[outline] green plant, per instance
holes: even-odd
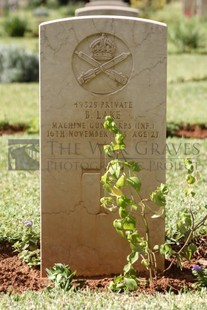
[[[31,82],[38,81],[39,77],[39,61],[37,55],[19,48],[13,47],[2,47],[0,51],[0,82],[4,83],[19,82]]]
[[[39,239],[39,235],[35,234],[32,228],[33,223],[31,222],[33,221],[24,221],[23,226],[24,224],[23,230],[22,239],[17,241],[13,245],[14,250],[19,253],[19,257],[24,261],[30,266],[39,266],[40,264],[40,258]]]
[[[16,15],[12,16],[8,16],[5,20],[3,25],[4,27],[4,29],[9,36],[14,37],[23,37],[27,29],[27,23],[26,19],[20,17]]]
[[[109,289],[114,292],[132,291],[133,291],[137,290],[139,282],[137,277],[136,274],[128,274],[128,275],[124,273],[124,275],[120,275],[115,277],[109,284]]]
[[[197,279],[197,283],[195,285],[196,289],[197,288],[207,287],[207,269],[205,269],[202,267],[198,265],[194,265],[192,269],[193,276],[194,275]]]
[[[72,281],[75,276],[76,272],[72,272],[69,266],[60,263],[56,263],[52,268],[48,269],[46,269],[47,275],[49,279],[50,280],[51,280],[55,287],[55,288],[60,289],[64,289],[62,290],[67,291],[71,289],[73,285],[72,286]]]
[[[176,232],[171,240],[160,246],[160,253],[164,255],[167,259],[171,257],[173,258],[167,270],[168,270],[176,260],[178,266],[182,269],[182,259],[184,258],[190,260],[195,252],[197,248],[194,242],[195,237],[197,232],[204,227],[207,220],[207,216],[206,211],[203,217],[196,220],[196,215],[197,211],[196,204],[196,183],[199,179],[199,176],[191,160],[189,159],[185,159],[186,180],[187,186],[185,190],[185,202],[184,200],[185,207],[180,211],[178,215],[179,219],[176,224]],[[204,204],[204,207],[207,211],[207,204]],[[173,245],[177,246],[178,250],[174,249]]]
[[[27,130],[28,133],[31,134],[35,134],[39,132],[39,120],[38,118],[34,118],[31,122],[28,129]]]
[[[167,137],[171,137],[175,136],[176,132],[180,129],[180,126],[177,124],[173,122],[169,122],[168,124],[167,122]]]
[[[114,279],[114,282],[110,284],[110,288],[114,291],[125,289],[128,290],[136,290],[138,283],[137,274],[134,265],[139,258],[141,258],[141,263],[146,267],[149,272],[150,282],[156,274],[156,260],[154,250],[150,248],[150,233],[148,225],[148,221],[146,215],[146,210],[148,210],[154,215],[151,217],[161,217],[164,211],[165,199],[167,192],[167,187],[163,184],[151,194],[150,199],[142,198],[140,192],[141,186],[141,182],[138,174],[141,169],[140,165],[136,162],[127,160],[124,155],[125,147],[125,137],[116,124],[111,116],[106,116],[104,124],[104,128],[115,135],[115,143],[113,142],[104,146],[104,153],[113,159],[106,166],[106,173],[102,176],[101,181],[105,190],[110,194],[110,196],[101,198],[101,205],[111,211],[118,208],[119,218],[114,220],[113,225],[119,235],[127,240],[130,246],[131,252],[127,257],[127,263],[124,267],[124,273]],[[136,217],[138,216],[141,218],[145,233],[144,236],[140,233],[141,227],[137,227]],[[149,207],[148,202],[150,200],[160,207],[156,210]]]
[[[174,25],[171,29],[169,33],[171,41],[175,44],[180,52],[187,52],[193,49],[198,49],[198,48],[203,46],[203,35],[198,24],[197,24],[196,20],[192,19],[188,19],[184,20],[182,17],[182,20],[181,20],[175,24]]]

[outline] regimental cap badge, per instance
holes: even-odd
[[[102,34],[102,36],[95,40],[90,44],[90,48],[92,55],[95,60],[103,61],[107,61],[113,59],[115,54],[116,47],[115,46],[111,40],[107,38],[105,34]]]

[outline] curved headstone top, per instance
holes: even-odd
[[[90,2],[85,5],[85,7],[76,10],[75,15],[77,16],[98,15],[113,15],[124,16],[137,17],[138,15],[138,10],[133,8],[130,8],[127,3],[122,2],[124,1],[114,0],[113,1],[107,0],[102,1],[98,0],[91,0]]]
[[[113,5],[118,6],[123,6],[128,7],[129,5],[121,0],[90,0],[90,2],[85,4],[87,5],[85,6],[98,5],[106,5],[115,6]]]

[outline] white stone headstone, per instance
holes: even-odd
[[[138,15],[138,10],[134,8],[128,7],[130,6],[126,3],[120,0],[90,0],[90,2],[86,3],[85,7],[76,10],[75,15],[77,16],[98,15],[113,15],[126,16],[137,17]]]
[[[128,243],[117,234],[112,224],[117,214],[109,213],[101,207],[99,200],[104,195],[100,182],[106,161],[102,148],[104,144],[111,142],[111,137],[102,127],[105,115],[111,115],[126,135],[127,156],[139,161],[142,165],[142,196],[147,197],[161,182],[165,182],[166,103],[166,26],[161,23],[136,18],[102,16],[78,17],[52,21],[40,25],[40,54],[41,66],[40,89],[41,111],[41,224],[42,273],[45,274],[45,269],[59,262],[70,265],[81,276],[119,274],[126,263],[126,255],[130,252]],[[164,218],[152,219],[149,213],[151,245],[164,243]],[[164,260],[158,256],[158,269],[163,270]]]

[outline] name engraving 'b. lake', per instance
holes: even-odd
[[[132,70],[132,55],[125,43],[119,38],[108,33],[100,33],[93,35],[86,38],[80,42],[74,52],[72,64],[74,74],[80,86],[94,94],[103,95],[107,95],[115,92],[123,88],[128,82],[130,78]]]

